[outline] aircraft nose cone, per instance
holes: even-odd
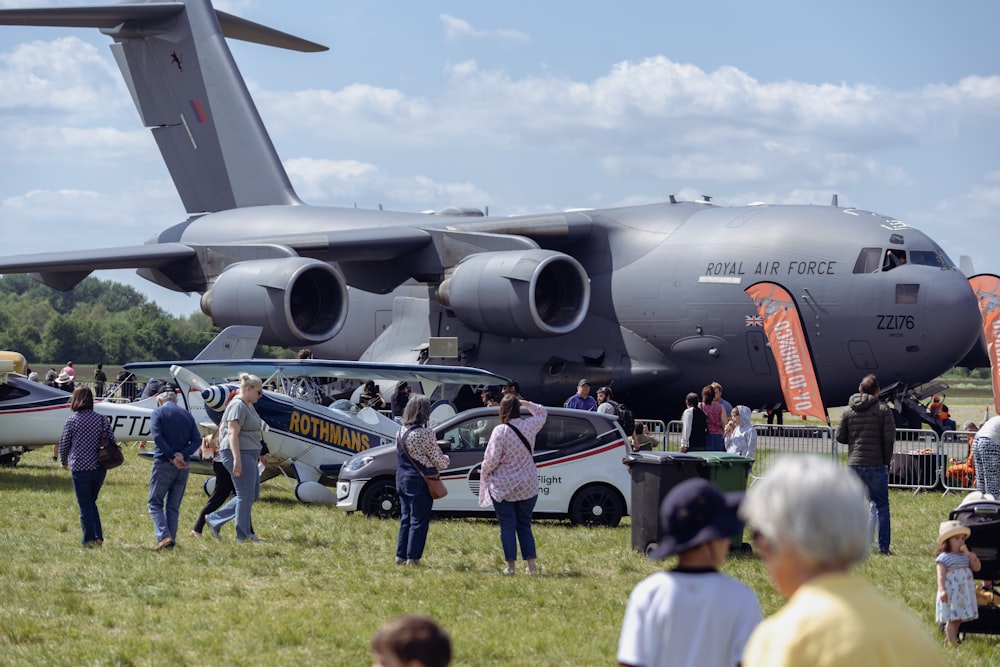
[[[924,317],[928,318],[926,340],[921,345],[921,351],[941,367],[937,374],[945,372],[959,363],[977,341],[982,329],[982,320],[975,295],[966,278],[956,271],[942,273],[942,279],[922,285],[927,292]]]
[[[224,385],[216,385],[202,390],[201,395],[206,408],[215,411],[221,411],[228,397],[228,387]]]

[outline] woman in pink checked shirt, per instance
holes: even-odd
[[[536,574],[536,550],[531,524],[532,512],[537,500],[539,486],[537,471],[533,457],[535,437],[544,424],[547,414],[545,407],[522,399],[510,393],[500,401],[499,424],[492,432],[484,456],[482,467],[479,506],[485,507],[493,506],[500,525],[500,538],[507,566],[503,571],[503,575],[514,575],[518,542],[520,542],[522,558],[527,562],[527,574]],[[530,417],[522,417],[522,407],[530,413]]]

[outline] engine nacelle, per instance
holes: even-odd
[[[260,343],[294,346],[324,342],[337,334],[343,326],[347,316],[348,298],[346,283],[338,271],[325,262],[302,257],[246,261],[230,265],[218,276],[210,290],[203,295],[201,306],[217,326],[242,325],[255,325],[263,327]]]
[[[582,322],[588,312],[590,296],[590,281],[582,265],[570,255],[544,249],[477,253],[463,259],[440,286],[437,298],[466,325],[476,331],[510,337],[529,338],[562,335],[575,330]]]

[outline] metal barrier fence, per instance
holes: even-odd
[[[976,432],[968,431],[945,431],[939,439],[939,451],[944,457],[944,468],[942,474],[942,480],[945,493],[952,491],[965,492],[975,490],[975,472],[970,460],[971,442]]]
[[[889,471],[889,487],[911,489],[915,492],[938,489],[944,492],[967,492],[975,489],[974,472],[968,464],[972,431],[947,431],[938,436],[934,431],[926,429],[897,429]],[[835,461],[846,465],[847,447],[836,442],[832,426],[756,424],[757,446],[755,461],[750,473],[751,481],[764,477],[769,469],[783,456],[808,454],[831,457]],[[666,424],[662,437],[665,451],[680,452],[682,421],[675,420]]]
[[[635,423],[644,425],[645,432],[658,440],[658,446],[654,446],[654,451],[667,451],[667,440],[668,436],[666,423],[661,420],[645,419],[636,419]]]
[[[835,461],[840,459],[832,428],[824,426],[804,425],[755,424],[757,435],[757,453],[751,473],[752,480],[764,477],[768,469],[776,463],[782,456],[807,454],[831,457]]]

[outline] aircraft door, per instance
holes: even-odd
[[[848,350],[856,368],[863,370],[875,370],[879,367],[869,342],[865,340],[853,340],[848,342]]]
[[[751,366],[752,371],[758,375],[769,375],[772,371],[770,360],[770,352],[767,345],[767,341],[763,330],[749,330],[746,335],[746,340],[748,356]]]

